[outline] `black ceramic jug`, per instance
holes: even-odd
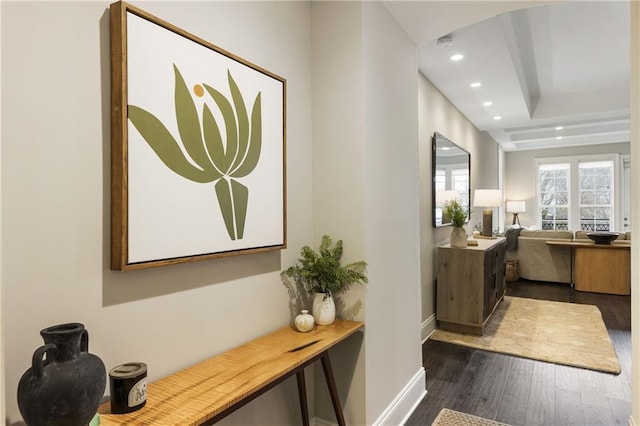
[[[88,333],[83,324],[77,323],[68,323],[45,328],[40,333],[46,344],[35,350],[32,359],[32,367],[25,372],[19,382],[17,396],[19,409],[28,426],[49,425],[88,425],[96,413],[105,389],[106,381],[106,371],[102,360],[95,355],[88,353]]]

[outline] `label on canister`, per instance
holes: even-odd
[[[134,407],[139,405],[146,401],[147,391],[147,378],[145,377],[140,380],[133,386],[129,392],[128,399],[128,407]]]

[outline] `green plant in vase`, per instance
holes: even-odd
[[[335,307],[333,296],[345,291],[354,285],[368,283],[366,272],[367,263],[363,261],[358,261],[342,265],[343,244],[342,240],[337,240],[334,246],[331,236],[323,235],[318,252],[308,246],[304,246],[301,250],[297,265],[290,267],[283,271],[281,275],[294,279],[302,284],[306,292],[314,295],[313,306],[313,315],[317,324],[322,325],[332,324],[335,319]]]
[[[445,214],[449,217],[454,228],[451,233],[450,242],[452,247],[467,247],[467,234],[463,227],[467,217],[467,213],[459,201],[454,199],[455,200],[450,200],[445,203],[443,209],[443,214]]]

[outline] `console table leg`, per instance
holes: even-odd
[[[330,361],[328,351],[322,355],[321,359],[324,373],[325,377],[328,387],[336,417],[339,426],[345,426],[345,422],[335,383]]]
[[[300,370],[300,371],[296,373],[298,389],[300,405],[301,409],[302,421],[303,426],[309,426],[309,419],[307,402],[306,391],[306,386],[305,379],[304,370]]]

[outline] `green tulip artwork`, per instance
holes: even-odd
[[[287,90],[286,79],[229,51],[126,2],[113,2],[109,8],[111,77],[111,270],[123,271],[278,250],[286,248],[286,169]]]
[[[196,83],[189,89],[178,67],[174,64],[175,89],[174,98],[178,135],[174,136],[155,115],[139,106],[128,104],[128,118],[149,146],[166,167],[178,175],[197,184],[212,184],[228,235],[231,240],[241,240],[244,235],[249,195],[249,189],[238,180],[253,172],[260,159],[262,143],[261,91],[257,93],[249,112],[242,94],[231,73],[227,71],[230,99],[219,90],[205,83]],[[204,98],[201,114],[199,114],[193,97]],[[214,105],[222,118],[222,122],[217,121],[211,109]]]

